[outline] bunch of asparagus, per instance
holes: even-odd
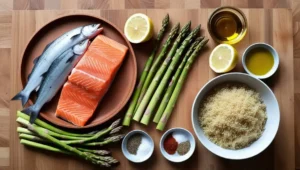
[[[109,156],[110,152],[106,150],[92,149],[87,147],[94,146],[103,146],[115,142],[120,141],[123,137],[123,135],[118,134],[122,128],[120,125],[119,127],[120,119],[119,119],[112,123],[109,127],[102,130],[84,134],[74,133],[62,130],[55,127],[39,119],[36,119],[34,124],[30,124],[29,121],[30,117],[22,112],[18,111],[17,114],[17,122],[25,127],[18,127],[17,131],[21,140],[20,143],[29,146],[50,151],[71,155],[77,156],[89,161],[94,164],[108,167],[119,162],[111,156]]]
[[[190,68],[195,59],[198,55],[200,50],[207,44],[208,40],[203,37],[196,37],[200,30],[200,25],[190,32],[191,22],[187,23],[179,33],[179,23],[175,25],[170,32],[167,39],[158,55],[154,60],[157,50],[164,33],[169,22],[169,17],[167,14],[162,23],[162,27],[157,36],[155,43],[155,47],[149,58],[143,71],[142,75],[136,88],[123,122],[123,126],[129,126],[131,118],[137,121],[139,121],[143,124],[148,125],[153,113],[156,112],[153,122],[158,123],[157,128],[159,130],[163,130],[170,116],[178,98],[181,90]],[[154,64],[152,66],[153,60]]]

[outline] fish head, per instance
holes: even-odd
[[[85,40],[81,42],[73,47],[73,52],[78,55],[82,55],[87,49],[87,47],[88,47],[90,43],[89,39]]]
[[[93,24],[85,26],[84,25],[82,32],[82,33],[85,37],[92,38],[100,33],[103,29],[104,28],[99,28],[100,26],[100,24]]]

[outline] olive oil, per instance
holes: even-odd
[[[224,12],[218,13],[212,21],[213,24],[212,29],[213,34],[219,39],[223,41],[229,41],[234,39],[237,38],[242,31],[242,26],[241,22],[238,18],[237,16],[232,13],[225,11]]]
[[[238,42],[245,36],[247,29],[247,24],[246,19],[243,13],[239,10],[235,8],[231,7],[223,7],[216,9],[216,10],[211,16],[208,23],[208,29],[213,39],[220,43],[234,44]]]
[[[259,47],[251,50],[246,57],[246,66],[249,71],[254,74],[259,76],[267,74],[272,68],[274,64],[274,58],[271,52],[265,48]]]

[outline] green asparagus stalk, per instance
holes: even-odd
[[[31,135],[35,135],[33,132],[27,129],[22,127],[18,127],[17,130],[18,133],[22,133]]]
[[[29,140],[23,139],[21,139],[20,142],[22,144],[36,148],[37,148],[41,149],[55,152],[60,153],[66,154],[68,155],[72,155],[72,153],[59,148],[58,148],[44,144],[43,144]]]
[[[176,60],[176,63],[179,59],[181,54],[183,54],[179,51],[182,51],[189,45],[192,40],[200,30],[200,26],[199,26],[191,32],[187,38],[185,38],[185,39],[180,46],[179,49],[174,49],[174,52],[170,51],[173,55],[168,55],[168,56],[162,64],[161,66],[155,75],[141,103],[138,108],[134,118],[135,120],[139,121],[147,106],[162,77],[169,64],[171,61],[172,60]],[[148,115],[148,111],[144,114]],[[172,56],[174,55],[175,53],[175,56]]]
[[[173,92],[171,96],[170,100],[167,105],[159,122],[156,128],[157,129],[162,131],[164,128],[172,112],[178,98],[181,90],[183,86],[185,80],[187,76],[188,72],[191,67],[191,66],[195,59],[198,55],[199,51],[207,44],[208,40],[209,39],[205,40],[204,40],[199,43],[196,48],[192,54],[189,58],[181,74]]]
[[[50,151],[66,154],[70,155],[74,155],[73,154],[72,152],[66,151],[62,149],[51,146],[44,144],[39,143],[37,142],[24,139],[21,139],[20,143],[33,147]],[[110,156],[104,156],[99,154],[103,154],[107,155],[107,152],[105,151],[99,150],[101,151],[96,153],[99,155],[94,155],[96,154],[89,152],[93,150],[90,150],[87,152],[87,149],[83,149],[86,150],[86,151],[83,152],[90,157],[91,157],[98,160],[104,161],[110,164],[113,164],[118,162],[117,160]],[[82,149],[81,147],[80,151]]]
[[[24,139],[32,141],[46,143],[50,143],[48,141],[44,139],[37,136],[27,134],[21,133],[23,134],[19,134],[19,137],[20,139]]]
[[[149,72],[145,81],[145,82],[142,87],[140,96],[139,97],[134,111],[135,113],[140,104],[154,76],[162,62],[168,52],[169,47],[171,46],[172,42],[178,33],[180,25],[179,23],[175,25],[175,26],[171,31],[168,38],[164,44],[159,54]],[[181,37],[185,36],[190,27],[190,23],[183,28],[181,32],[184,32],[184,36],[183,34],[179,35]],[[169,56],[168,54],[167,58]],[[172,54],[171,58],[173,56]],[[178,37],[177,39],[179,39]]]
[[[157,36],[154,42],[154,48],[149,57],[145,65],[145,67],[142,73],[138,84],[134,92],[128,109],[126,113],[122,124],[125,126],[129,126],[132,116],[133,116],[137,101],[140,95],[142,87],[146,79],[148,72],[150,69],[152,65],[154,58],[159,47],[160,43],[167,28],[169,24],[169,15],[167,14],[163,20],[162,23],[162,27]]]
[[[109,137],[100,142],[88,142],[80,144],[80,145],[85,146],[101,146],[115,142],[117,142],[123,138],[123,135],[118,135],[110,137]],[[35,135],[36,134],[31,135],[22,133],[20,134],[19,135],[20,139],[24,139],[33,141],[38,142],[47,143],[51,143],[48,141],[47,140]],[[80,147],[76,147],[76,149],[87,152],[95,153],[99,153],[104,152],[101,150],[96,150],[85,149]],[[59,141],[63,143],[68,144],[69,141],[59,140]],[[79,143],[74,143],[77,144]]]
[[[100,142],[87,142],[83,144],[81,144],[79,145],[86,146],[102,146],[111,143],[116,142],[123,138],[123,135],[115,135],[117,136],[112,136],[107,138]],[[37,134],[28,134],[20,133],[19,135],[20,139],[24,139],[33,141],[38,142],[47,143],[51,143],[49,141],[38,136],[35,135]],[[104,152],[101,150],[94,150],[86,149],[79,147],[77,147],[77,149],[82,151],[94,153],[94,154]],[[63,143],[67,144],[70,142],[67,140],[58,140]],[[80,144],[76,143],[74,144],[78,144],[78,145]],[[38,128],[40,128],[39,126]],[[40,130],[42,130],[41,128]],[[107,150],[106,152],[108,152]]]
[[[82,139],[72,140],[60,141],[61,143],[68,144],[80,144],[85,143],[90,141],[95,140],[105,135],[110,133],[112,130],[115,133],[119,132],[113,129],[117,128],[115,129],[120,130],[120,127],[117,127],[120,122],[120,119],[119,119],[114,122],[107,128],[101,131],[100,131],[93,136]],[[19,117],[17,120],[17,121],[25,126],[28,126],[30,124],[28,120],[22,119],[24,118]],[[49,130],[46,129],[38,126],[36,126],[36,130],[37,128],[38,130],[46,133],[52,137],[49,133]],[[29,130],[31,130],[30,128]]]
[[[62,139],[78,140],[88,138],[86,137],[71,136],[63,135],[50,131],[51,130],[48,130],[48,134],[55,137]],[[31,131],[27,129],[22,127],[18,127],[17,130],[17,132],[22,133],[33,135],[35,134]],[[41,128],[45,130],[47,130],[47,129],[40,127]]]
[[[84,143],[81,145],[88,146],[104,146],[104,145],[120,141],[124,136],[125,135],[119,135],[115,136],[109,137],[105,139],[103,140],[105,141],[99,142]]]
[[[141,121],[142,124],[148,125],[150,121],[150,119],[157,106],[158,103],[161,99],[164,91],[168,83],[168,82],[177,66],[179,61],[180,61],[181,57],[185,51],[185,48],[181,49],[180,47],[179,49],[176,53],[166,71],[163,77],[155,91],[153,96],[152,96],[150,101],[145,111]],[[187,42],[188,46],[190,45],[192,41],[188,40],[185,40],[182,45],[184,45],[185,41]],[[195,36],[198,32],[193,35]],[[200,30],[200,25],[199,27],[199,32]],[[193,39],[192,37],[191,39]]]
[[[99,155],[104,156],[104,155],[108,155],[111,153],[109,151],[103,150],[95,150],[83,148],[76,148],[81,151],[88,152]]]
[[[138,108],[141,103],[143,98],[147,91],[147,90],[158,70],[165,55],[168,53],[168,54],[165,60],[168,59],[172,58],[181,42],[186,36],[188,33],[190,28],[191,22],[190,22],[184,26],[180,32],[173,45],[170,51],[168,52],[168,47],[171,45],[172,40],[168,41],[167,39],[165,46],[163,46],[163,47],[160,54],[157,58],[157,59],[151,68],[144,84],[142,88],[140,98],[139,96],[138,102],[135,111],[136,114]],[[139,121],[141,116],[142,115],[140,115],[136,117],[136,120]],[[178,25],[179,27],[179,24]]]
[[[162,100],[160,103],[159,107],[156,112],[155,116],[153,120],[153,122],[158,123],[168,102],[171,96],[177,82],[185,64],[187,60],[195,49],[196,46],[202,41],[203,37],[198,37],[193,43],[184,57],[182,61],[178,67],[175,74],[170,81],[168,85],[167,91],[166,91]],[[151,103],[151,101],[149,105],[150,107]]]
[[[63,142],[66,144],[80,144],[85,143],[90,141],[95,140],[105,135],[110,133],[113,129],[117,127],[117,129],[119,130],[120,128],[116,126],[118,126],[119,122],[120,124],[120,119],[117,120],[111,124],[111,126],[102,131],[99,132],[94,135],[94,136],[83,139],[77,140],[70,140]],[[116,133],[115,131],[114,133]]]
[[[21,133],[19,136],[20,139],[23,139],[28,140],[34,142],[41,143],[39,142],[46,143],[50,143],[50,142],[44,139],[34,135],[34,134],[32,135]],[[88,152],[99,155],[105,155],[110,154],[110,152],[105,150],[95,150],[87,149],[78,147],[75,149],[77,149],[84,152]]]
[[[61,142],[57,139],[51,136],[45,131],[39,128],[39,126],[35,124],[31,124],[26,120],[18,116],[17,121],[18,122],[26,126],[27,126],[27,128],[43,138],[48,140],[57,145],[68,151],[73,153],[84,159],[89,161],[95,164],[100,165],[107,167],[108,167],[112,166],[108,163],[101,160],[97,160],[88,154],[66,144]]]
[[[94,133],[84,134],[71,133],[57,128],[39,119],[36,119],[35,122],[36,125],[40,125],[39,126],[49,130],[53,132],[55,132],[59,134],[70,136],[86,137],[90,137],[94,135]],[[28,115],[23,113],[19,111],[17,111],[17,116],[29,121],[30,117]]]

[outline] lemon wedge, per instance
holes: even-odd
[[[149,40],[153,35],[153,25],[152,20],[146,15],[141,13],[137,13],[135,14],[134,14],[128,18],[125,24],[124,31],[126,37],[130,42],[135,43],[141,43]]]
[[[230,71],[236,66],[238,59],[237,51],[236,51],[234,47],[228,44],[219,44],[221,45],[216,46],[210,55],[209,60],[209,64],[211,69],[217,73],[224,73]]]

